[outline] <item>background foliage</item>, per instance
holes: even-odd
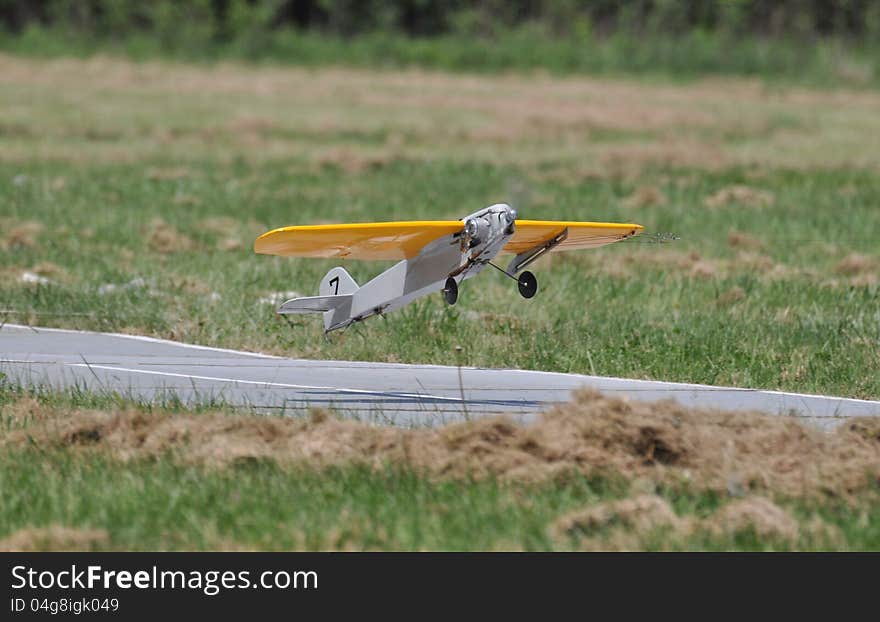
[[[417,37],[459,33],[486,36],[498,35],[498,30],[532,24],[564,37],[586,29],[605,35],[616,31],[680,33],[695,29],[776,36],[809,36],[836,34],[858,37],[876,35],[880,26],[880,4],[867,0],[786,0],[778,3],[759,0],[520,0],[509,1],[491,0],[366,0],[159,0],[147,3],[135,0],[3,0],[0,4],[0,22],[7,31],[20,32],[31,25],[52,26],[93,36],[124,36],[144,31],[173,39],[185,31],[219,42],[257,31],[267,32],[286,28],[312,30],[346,36],[377,31],[396,32]]]
[[[880,3],[869,0],[790,0],[778,3],[755,0],[593,0],[440,1],[426,0],[199,0],[142,2],[135,0],[0,0],[0,48],[14,53],[45,56],[85,55],[107,51],[136,58],[169,56],[202,60],[233,58],[314,64],[417,66],[451,70],[483,71],[544,69],[559,72],[666,74],[681,77],[710,74],[754,75],[830,85],[877,85],[880,57]]]

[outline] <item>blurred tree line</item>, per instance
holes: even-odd
[[[675,34],[697,31],[768,37],[798,37],[833,36],[858,39],[880,36],[880,0],[601,0],[161,0],[0,0],[0,28],[11,36],[36,27],[97,39],[121,39],[134,35],[147,35],[171,42],[181,38],[218,43],[285,30],[298,30],[344,37],[384,32],[420,38],[453,34],[491,38],[512,29],[530,27],[555,38],[586,34],[600,37],[616,33],[639,34]]]

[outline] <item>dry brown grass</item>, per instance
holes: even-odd
[[[67,283],[71,282],[73,278],[69,271],[51,262],[44,261],[36,264],[30,269],[31,272],[38,275],[49,279],[54,282]]]
[[[875,418],[868,417],[864,418],[860,418],[847,422],[841,427],[841,431],[845,431],[846,433],[853,434],[871,443],[880,443],[880,418]]]
[[[758,208],[771,206],[774,202],[774,197],[773,193],[766,190],[757,189],[744,185],[732,185],[719,190],[705,199],[704,203],[707,207],[716,208],[732,205],[739,205]]]
[[[160,219],[153,219],[150,224],[147,231],[147,243],[150,249],[161,254],[168,254],[192,250],[195,246],[194,241],[184,234],[180,232],[173,226]]]
[[[797,539],[799,531],[798,521],[787,512],[771,501],[763,497],[755,496],[730,502],[717,511],[707,523],[709,530],[733,535],[752,532],[760,538],[793,541]]]
[[[17,128],[15,137],[0,154],[4,160],[20,162],[47,158],[40,144],[53,140],[51,160],[153,162],[159,157],[179,162],[249,159],[301,159],[317,165],[327,164],[358,173],[398,158],[460,160],[532,165],[551,163],[566,174],[625,175],[656,164],[710,169],[733,165],[804,168],[879,167],[880,159],[871,139],[880,131],[880,94],[867,91],[787,89],[770,93],[756,80],[710,79],[683,85],[576,77],[504,75],[479,77],[413,70],[312,69],[221,63],[209,66],[162,62],[131,62],[103,57],[85,59],[25,59],[0,54],[0,86],[7,96],[0,105],[4,126]],[[197,175],[185,166],[149,169],[147,177],[159,181],[186,179]],[[59,90],[77,98],[76,113],[59,113],[56,103]],[[784,128],[777,127],[780,116],[787,120]]]
[[[365,152],[349,147],[321,150],[316,156],[317,164],[322,167],[338,168],[347,173],[356,174],[381,168],[392,162],[395,158],[393,154],[387,153]]]
[[[173,289],[178,290],[188,295],[205,295],[211,293],[212,289],[208,284],[196,277],[191,275],[182,276],[178,275],[169,275],[168,279],[168,283]]]
[[[229,217],[213,217],[201,220],[198,224],[198,228],[218,236],[216,244],[217,249],[224,252],[235,251],[243,249],[245,245],[242,241],[243,237],[252,235],[254,230],[253,223],[246,224]],[[259,229],[261,233],[263,229]]]
[[[692,515],[679,517],[667,501],[653,494],[644,494],[638,496],[594,504],[565,514],[554,521],[548,528],[549,535],[563,546],[573,545],[581,550],[639,550],[659,546],[666,549],[684,548],[696,538],[705,537],[715,540],[722,538],[732,539],[743,536],[753,536],[766,544],[789,546],[805,541],[817,547],[840,549],[846,542],[839,529],[825,522],[817,516],[801,521],[769,499],[756,495],[729,501],[705,518]]]
[[[683,138],[661,140],[660,142],[646,141],[641,143],[604,147],[599,155],[600,174],[624,178],[636,177],[643,169],[653,167],[667,167],[676,168],[683,167],[707,170],[719,170],[735,163],[726,153],[719,143]]]
[[[732,262],[730,262],[731,266],[751,272],[756,272],[762,274],[767,274],[771,273],[778,267],[772,258],[760,252],[744,251],[740,251],[736,256]]]
[[[42,223],[35,221],[26,221],[20,222],[8,218],[0,219],[0,250],[12,250],[24,248],[32,249],[37,247],[40,235],[44,232],[45,227]]]
[[[166,167],[162,168],[158,167],[151,167],[146,170],[145,175],[147,179],[155,181],[162,180],[169,180],[174,181],[191,178],[192,174],[191,171],[186,167],[177,166],[179,167]]]
[[[724,258],[704,255],[697,251],[685,251],[669,246],[665,247],[643,248],[632,246],[623,255],[610,262],[595,254],[561,254],[551,255],[547,262],[570,263],[582,266],[592,272],[599,272],[621,278],[642,276],[646,271],[660,271],[671,276],[700,279],[724,279],[748,273],[763,281],[807,279],[813,282],[830,283],[820,270],[809,267],[798,267],[777,262],[770,256],[760,251],[739,250],[734,257]],[[858,279],[869,280],[874,276],[875,272],[867,272],[850,278],[848,282],[853,285]]]
[[[846,497],[859,491],[877,488],[880,476],[880,448],[873,422],[852,422],[832,434],[812,429],[794,419],[747,413],[730,413],[686,409],[671,401],[645,405],[582,391],[574,402],[552,409],[532,425],[520,426],[505,418],[488,418],[431,430],[412,430],[376,427],[321,415],[308,420],[225,414],[152,414],[136,410],[56,412],[54,418],[35,418],[25,427],[12,430],[0,439],[0,446],[40,445],[108,453],[121,460],[172,455],[185,462],[219,468],[242,461],[271,460],[283,465],[320,468],[332,465],[361,464],[378,468],[392,462],[438,478],[495,477],[505,480],[533,482],[549,480],[574,473],[611,476],[720,491],[761,491],[795,497],[825,496]]]
[[[623,200],[622,204],[626,207],[640,208],[645,207],[661,205],[666,202],[666,197],[658,187],[651,185],[647,186],[640,186],[631,194]]]
[[[201,220],[198,224],[199,228],[214,234],[222,236],[231,236],[241,231],[245,227],[241,222],[229,217],[212,217]]]
[[[745,232],[733,231],[728,234],[727,242],[729,246],[733,248],[742,249],[750,251],[759,251],[764,249],[765,247],[764,243],[759,239]]]
[[[683,252],[663,249],[662,251],[641,249],[635,249],[626,255],[615,269],[626,268],[628,274],[633,274],[646,268],[651,269],[658,269],[668,273],[674,273],[693,278],[707,279],[726,274],[729,268],[728,263],[722,260],[703,256],[697,251]]]
[[[226,238],[218,241],[217,246],[218,250],[225,251],[225,252],[241,250],[244,246],[239,238]]]
[[[848,255],[835,266],[835,271],[840,274],[852,276],[868,274],[877,271],[878,267],[878,263],[876,259],[870,256],[859,253],[852,253]]]
[[[849,284],[854,287],[871,287],[880,283],[880,276],[876,273],[867,273],[851,277],[849,280]]]
[[[746,293],[744,289],[738,286],[734,286],[734,287],[726,291],[718,296],[716,303],[719,307],[725,307],[730,306],[746,298]]]
[[[48,420],[56,419],[59,415],[58,411],[46,405],[31,397],[24,397],[6,405],[0,409],[4,420],[8,425],[14,428],[20,428],[40,422],[44,423]]]
[[[667,501],[655,495],[648,494],[610,502],[601,503],[564,515],[551,526],[551,532],[560,540],[585,535],[598,530],[614,527],[621,527],[643,533],[663,528],[680,529],[682,522]]]
[[[51,525],[46,527],[29,527],[21,529],[0,540],[0,552],[75,551],[88,551],[103,548],[109,543],[109,535],[104,529],[87,529],[68,527],[60,525]]]
[[[190,207],[197,206],[201,204],[201,199],[195,196],[189,194],[181,193],[176,193],[172,200],[173,204],[180,206],[186,207]]]

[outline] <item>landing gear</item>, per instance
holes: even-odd
[[[523,271],[519,276],[517,280],[519,292],[523,298],[529,299],[535,296],[537,292],[538,286],[537,280],[534,274],[529,271]]]
[[[457,302],[458,296],[458,287],[457,283],[453,277],[449,277],[446,281],[443,290],[442,290],[444,298],[447,304],[453,305]]]

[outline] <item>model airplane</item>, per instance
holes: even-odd
[[[441,290],[448,305],[457,303],[460,282],[476,275],[490,265],[517,281],[519,292],[524,298],[532,298],[538,290],[537,278],[524,268],[549,251],[599,247],[637,235],[644,228],[638,224],[517,220],[517,212],[507,204],[496,204],[476,212],[458,221],[424,221],[295,226],[279,228],[263,234],[255,241],[254,250],[258,253],[288,256],[401,261],[360,287],[343,267],[330,269],[320,283],[318,296],[296,298],[285,302],[276,310],[280,314],[323,313],[325,331],[329,332],[376,315],[396,310],[423,296]],[[504,270],[491,261],[502,252],[515,255]]]

